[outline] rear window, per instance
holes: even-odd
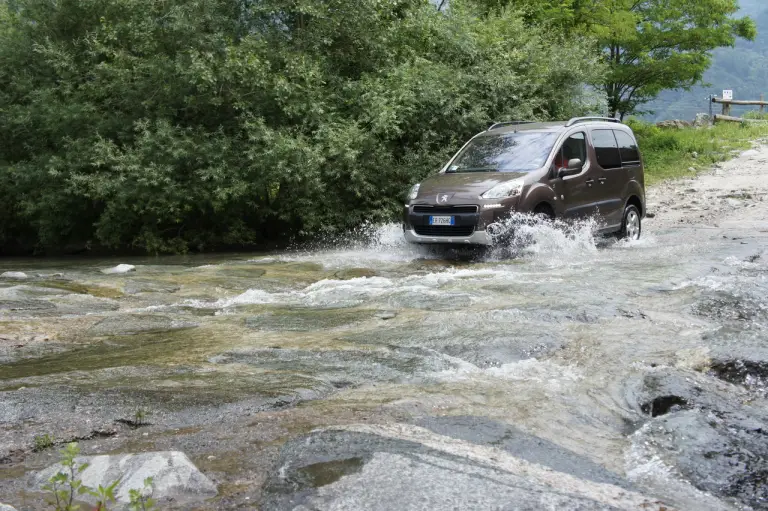
[[[622,165],[619,149],[613,130],[593,130],[592,135],[593,143],[598,163],[602,168],[607,169],[620,168]]]
[[[552,149],[557,138],[557,133],[545,132],[525,131],[481,136],[473,139],[455,159],[447,170],[446,173],[479,172],[526,172],[535,170],[543,167]]]
[[[624,166],[631,165],[638,165],[640,162],[640,157],[637,145],[634,139],[628,134],[622,131],[614,131],[619,147],[621,159]]]

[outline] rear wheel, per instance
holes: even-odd
[[[618,236],[623,239],[636,240],[640,238],[642,229],[640,212],[636,206],[632,205],[628,205],[625,209],[621,229]]]

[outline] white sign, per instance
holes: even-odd
[[[722,99],[725,100],[732,100],[733,98],[733,91],[731,90],[723,90]]]

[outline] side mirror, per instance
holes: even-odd
[[[567,167],[563,167],[558,170],[558,177],[564,177],[577,174],[581,171],[583,164],[582,160],[577,158],[573,158],[568,161]]]

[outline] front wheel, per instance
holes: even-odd
[[[640,239],[642,226],[641,225],[641,216],[637,207],[633,205],[628,205],[625,209],[621,229],[618,236],[623,239],[636,240]]]

